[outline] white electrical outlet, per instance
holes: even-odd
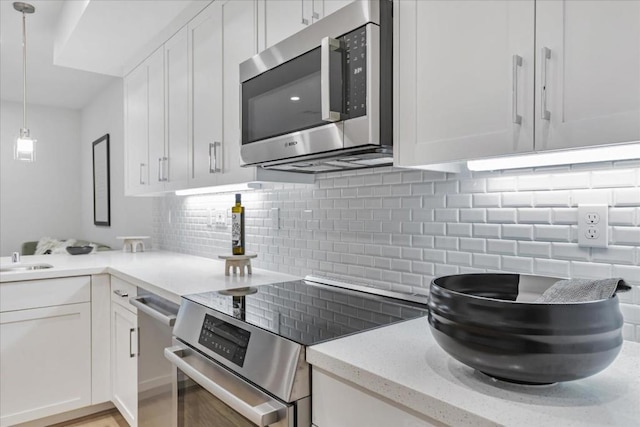
[[[215,225],[218,226],[226,226],[226,217],[227,219],[226,211],[223,209],[219,209],[214,211]]]
[[[594,247],[603,248],[608,246],[608,205],[578,205],[578,245],[585,247]]]

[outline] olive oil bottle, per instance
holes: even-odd
[[[245,255],[245,225],[244,208],[241,204],[241,194],[235,194],[235,206],[231,207],[232,215],[232,227],[231,231],[232,247],[232,255]]]

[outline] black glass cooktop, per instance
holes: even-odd
[[[373,294],[300,280],[290,282],[189,295],[184,298],[271,332],[303,345],[311,345],[332,339],[390,324],[427,315],[427,305]]]

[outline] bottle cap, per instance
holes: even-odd
[[[237,203],[241,203],[241,194],[239,193],[237,194],[235,194],[235,202]]]

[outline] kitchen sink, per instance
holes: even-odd
[[[42,264],[28,264],[6,265],[0,266],[0,272],[13,272],[26,271],[37,270],[48,269],[54,267],[49,264],[40,263]]]

